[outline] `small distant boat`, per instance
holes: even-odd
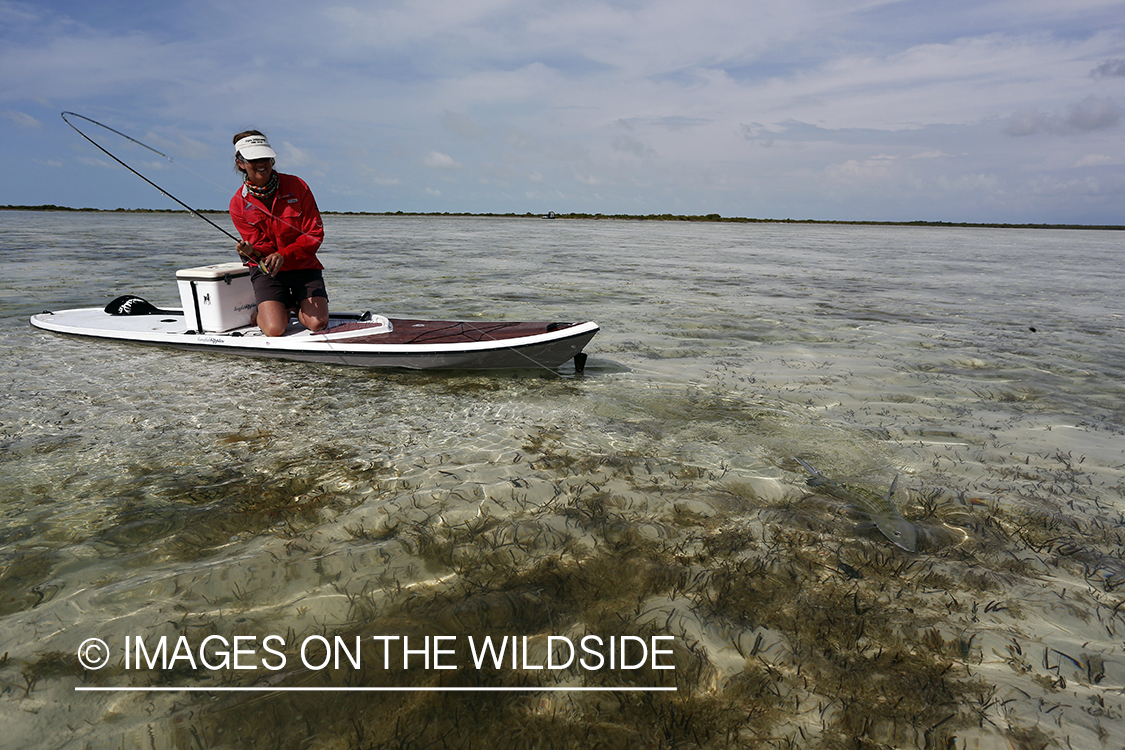
[[[327,328],[314,334],[293,320],[288,331],[280,337],[268,337],[250,323],[250,313],[255,307],[248,269],[234,262],[177,272],[183,308],[163,310],[140,298],[126,294],[103,307],[48,311],[32,316],[29,323],[39,329],[77,336],[230,354],[352,366],[415,369],[486,370],[543,368],[555,370],[571,360],[578,372],[583,370],[587,356],[582,351],[600,328],[596,323],[425,320],[387,317],[370,313],[332,313]]]

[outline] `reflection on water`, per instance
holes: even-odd
[[[0,235],[6,260],[0,331],[8,365],[0,408],[0,675],[12,739],[25,747],[741,746],[754,747],[1114,747],[1122,744],[1122,542],[1123,312],[1111,281],[1121,273],[1116,233],[510,220],[327,217],[330,292],[336,308],[431,316],[596,319],[602,326],[584,376],[390,373],[218,357],[77,340],[30,329],[26,317],[42,309],[97,305],[129,291],[160,305],[175,305],[174,269],[225,259],[228,242],[193,216],[7,214]],[[880,493],[900,474],[896,504],[920,532],[916,555],[892,546],[855,507],[807,487],[798,455],[838,480]],[[211,664],[235,637],[256,637],[256,669],[208,668],[197,653],[151,668],[125,662],[125,638],[197,645],[212,636]],[[521,688],[524,692],[75,692],[75,686]],[[362,663],[319,666],[316,637],[364,646]],[[594,635],[606,664],[537,669]],[[634,669],[609,668],[609,647],[625,640],[627,661],[642,642],[669,652]],[[84,669],[75,654],[93,636],[116,650],[106,668]],[[518,660],[473,663],[483,637],[521,646]],[[425,668],[424,639],[441,637],[454,670]],[[546,687],[662,687],[676,692],[555,692]],[[277,655],[260,650],[272,633]]]

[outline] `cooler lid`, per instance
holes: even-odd
[[[176,275],[177,279],[202,280],[221,280],[228,276],[232,277],[249,276],[250,268],[243,265],[239,262],[228,262],[204,266],[177,270]]]

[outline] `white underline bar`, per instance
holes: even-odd
[[[467,687],[277,687],[261,686],[239,687],[224,686],[208,687],[170,687],[166,686],[154,687],[105,687],[75,686],[75,692],[527,692],[531,693],[546,692],[662,692],[677,691],[678,687]]]

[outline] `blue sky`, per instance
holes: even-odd
[[[555,0],[397,0],[365,3],[253,2],[0,1],[0,204],[54,204],[103,208],[176,208],[175,204],[90,146],[59,117],[64,109],[93,118],[169,154],[170,162],[80,120],[74,124],[169,192],[195,207],[223,208],[239,182],[231,164],[231,135],[247,127],[264,130],[279,153],[278,169],[304,177],[324,210],[717,214],[764,218],[1125,224],[1125,3],[1096,0],[755,0]]]

